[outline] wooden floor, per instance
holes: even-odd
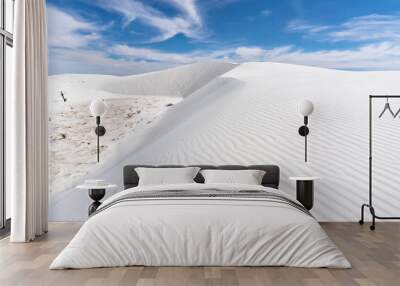
[[[369,230],[368,225],[360,226],[355,223],[326,223],[322,224],[324,228],[354,266],[350,270],[333,269],[311,269],[280,267],[134,267],[91,269],[85,270],[48,270],[49,264],[67,243],[78,229],[80,225],[75,223],[51,223],[48,235],[32,243],[26,244],[10,244],[7,238],[0,241],[0,286],[7,286],[27,285],[31,286],[40,285],[70,286],[81,285],[138,285],[142,286],[159,285],[175,286],[184,285],[253,285],[257,286],[266,285],[366,285],[382,285],[386,286],[395,285],[400,285],[400,223],[382,223],[378,224],[375,233]]]

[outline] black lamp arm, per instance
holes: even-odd
[[[103,125],[102,127],[100,124],[100,116],[96,116],[96,123],[97,127],[95,129],[95,133],[97,136],[97,162],[99,162],[100,150],[99,137],[104,135],[106,132],[106,130]]]
[[[307,143],[307,136],[309,133],[309,128],[307,127],[308,123],[308,116],[304,116],[304,125],[300,127],[298,131],[301,136],[306,137],[304,138],[305,142],[304,141],[305,145],[305,162],[309,161],[308,160],[307,151],[308,144]]]

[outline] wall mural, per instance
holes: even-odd
[[[86,179],[104,179],[121,186],[123,166],[127,164],[278,164],[281,168],[281,189],[294,195],[294,184],[287,177],[307,174],[321,177],[316,186],[316,199],[313,212],[319,220],[353,220],[358,216],[360,204],[366,199],[368,188],[368,104],[368,95],[372,93],[399,94],[400,54],[398,47],[398,27],[400,16],[393,12],[400,8],[397,3],[364,3],[355,1],[350,10],[346,1],[312,4],[305,1],[281,1],[277,3],[253,0],[247,1],[176,1],[172,0],[76,1],[48,0],[49,44],[49,88],[50,220],[81,220],[86,218],[89,200],[86,193],[77,191],[74,187]],[[400,179],[390,174],[400,170],[395,163],[397,159],[398,126],[393,119],[385,116],[377,123],[377,137],[377,165],[381,172],[376,172],[377,204],[383,215],[396,215],[396,200],[400,200],[400,194],[392,187],[400,184]],[[309,162],[304,162],[304,141],[296,131],[303,122],[297,111],[297,103],[305,98],[311,100],[316,108],[310,117]],[[93,100],[103,100],[108,108],[101,121],[107,132],[100,139],[100,162],[97,161],[96,121],[89,108]],[[332,9],[341,10],[345,5],[347,14],[338,16],[329,13]],[[378,114],[384,105],[378,102],[374,108]],[[331,15],[322,19],[317,15]]]
[[[82,179],[97,165],[96,150],[95,118],[91,114],[89,108],[92,99],[99,97],[107,103],[107,111],[102,120],[102,124],[107,126],[106,136],[101,137],[100,145],[101,161],[106,160],[111,150],[137,130],[150,125],[167,109],[180,101],[180,97],[160,96],[125,95],[103,90],[101,86],[106,86],[116,78],[102,75],[100,79],[95,76],[76,75],[72,76],[51,76],[49,94],[51,99],[49,108],[50,112],[49,124],[50,142],[50,191],[55,192],[62,191],[67,186],[74,182],[74,178]]]

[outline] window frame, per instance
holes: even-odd
[[[5,132],[6,126],[5,121],[6,85],[6,62],[7,57],[6,52],[8,46],[12,48],[13,46],[13,34],[6,30],[6,23],[7,19],[6,8],[6,0],[0,0],[1,9],[0,11],[1,15],[0,28],[0,57],[1,61],[0,72],[0,236],[6,232],[9,232],[10,224],[10,219],[6,219],[6,200],[5,177]],[[14,6],[12,10],[14,14],[15,0],[12,0],[12,5]],[[10,16],[13,17],[14,15]]]

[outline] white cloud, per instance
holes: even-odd
[[[142,48],[133,47],[125,45],[116,45],[110,49],[110,52],[117,55],[137,60],[143,60],[153,62],[161,62],[168,63],[181,64],[190,63],[196,61],[195,56],[196,53],[172,53],[160,51],[154,49]]]
[[[247,47],[245,46],[236,48],[220,49],[210,51],[206,50],[196,50],[192,52],[184,53],[178,53],[164,52],[160,50],[145,48],[139,48],[126,45],[116,45],[109,49],[112,54],[123,57],[127,59],[132,59],[137,61],[160,62],[172,64],[186,64],[207,61],[217,61],[221,60],[233,62],[256,61],[263,59],[265,55],[265,50],[259,47]]]
[[[96,24],[80,19],[69,14],[53,6],[47,6],[48,28],[48,36],[49,46],[52,47],[78,48],[86,46],[92,41],[101,38],[98,33],[101,29]]]
[[[301,32],[308,36],[311,36],[319,40],[336,42],[341,41],[365,42],[369,41],[370,42],[379,40],[390,41],[396,41],[400,40],[400,14],[388,15],[373,14],[364,16],[352,18],[345,22],[337,25],[325,25],[311,24],[303,20],[293,20],[288,23],[287,27],[290,32]]]
[[[159,62],[160,63],[178,65],[206,61],[217,61],[221,60],[238,63],[252,61],[270,61],[322,67],[328,68],[341,69],[370,70],[400,70],[400,46],[394,43],[388,42],[378,44],[368,44],[355,49],[339,50],[319,50],[311,52],[307,52],[292,46],[283,46],[270,49],[265,49],[261,47],[251,46],[243,46],[235,48],[223,49],[210,51],[202,50],[198,50],[188,53],[168,53],[158,50],[137,48],[124,45],[119,45],[115,46],[110,50],[113,54],[137,61]]]
[[[388,42],[384,42],[379,44],[368,44],[355,49],[341,50],[321,50],[313,52],[306,52],[300,49],[291,48],[276,54],[267,51],[267,60],[277,62],[298,64],[329,68],[340,69],[371,70],[400,70],[400,46],[394,43]]]
[[[259,47],[239,47],[235,50],[235,54],[243,61],[249,61],[258,60],[262,59],[265,54],[265,50]]]
[[[158,31],[158,35],[150,39],[150,42],[160,42],[171,38],[178,34],[182,34],[189,38],[200,39],[204,36],[202,21],[194,0],[162,0],[174,7],[181,13],[175,16],[168,16],[156,9],[139,1],[133,0],[100,0],[99,2],[102,7],[108,10],[117,12],[123,16],[125,25],[127,25],[135,21],[139,21],[143,24],[154,28]]]
[[[199,14],[198,9],[196,5],[194,0],[162,0],[174,6],[180,10],[185,14],[189,16],[194,22],[200,25],[202,24],[202,20]]]
[[[154,71],[176,66],[178,64],[159,62],[155,63],[137,60],[117,59],[112,57],[106,52],[88,49],[76,49],[74,50],[68,49],[52,48],[49,53],[49,74],[75,73],[92,74],[128,75]]]
[[[296,20],[289,22],[287,27],[289,31],[296,32],[300,32],[313,39],[332,42],[346,41],[351,42],[365,42],[361,46],[350,49],[340,50],[319,50],[311,52],[306,52],[300,49],[291,48],[284,53],[268,57],[275,61],[309,65],[332,68],[347,69],[380,70],[400,70],[400,14],[386,15],[372,14],[359,17],[354,17],[343,23],[336,25],[316,25],[300,20]]]
[[[101,51],[89,49],[77,49],[55,48],[50,49],[49,60],[50,74],[71,73],[83,73],[123,75],[134,74],[158,70],[185,64],[200,62],[222,60],[231,62],[234,54],[234,49],[228,50],[204,51],[196,51],[189,53],[169,53],[151,49],[131,47],[124,45],[116,45],[108,50]]]
[[[117,44],[106,47],[102,50],[91,48],[90,42],[95,41],[98,47],[103,44],[100,34],[106,27],[80,18],[52,6],[48,6],[50,59],[50,73],[97,73],[123,75],[151,71],[184,64],[209,61],[226,61],[239,63],[250,61],[272,61],[341,69],[380,70],[400,70],[400,26],[398,16],[372,15],[352,19],[338,26],[322,26],[314,25],[301,21],[293,21],[287,26],[290,31],[302,32],[308,35],[322,36],[333,41],[343,40],[354,41],[373,41],[355,48],[343,50],[320,50],[308,52],[290,45],[268,49],[258,46],[240,46],[210,50],[200,49],[184,53],[165,52],[161,50]],[[138,17],[152,23],[158,23],[161,27],[164,22],[164,30],[160,30],[160,39],[172,36],[178,33],[185,33],[175,25],[182,20],[182,28],[186,25],[201,25],[201,20],[193,0],[164,0],[181,12],[181,16],[169,18],[157,10],[132,0],[121,0],[122,5],[115,5],[115,9],[120,9],[129,23]],[[128,4],[139,16],[124,9]],[[373,33],[378,29],[382,33]],[[110,3],[117,0],[109,0]],[[183,19],[191,19],[189,22]]]
[[[262,15],[267,17],[271,15],[272,13],[273,12],[269,9],[265,9],[261,11],[261,13]]]
[[[114,55],[128,59],[138,61],[157,62],[162,63],[178,65],[183,64],[187,64],[199,62],[210,61],[224,60],[229,61],[238,61],[239,57],[235,49],[225,49],[209,51],[205,50],[196,50],[192,52],[184,53],[178,53],[164,52],[160,50],[145,48],[139,48],[126,45],[116,45],[109,49],[109,52]]]
[[[319,25],[311,24],[303,20],[293,20],[288,23],[287,27],[289,31],[294,32],[304,32],[307,34],[314,34],[328,30],[332,28],[332,26],[324,25]]]
[[[208,51],[204,50],[198,50],[188,53],[169,53],[158,50],[132,47],[125,45],[117,45],[106,51],[100,51],[80,49],[75,50],[54,48],[50,54],[50,73],[96,73],[121,75],[134,74],[162,69],[179,65],[210,61],[224,61],[238,63],[250,61],[266,61],[296,64],[329,68],[340,69],[365,70],[400,70],[400,47],[394,43],[385,42],[380,44],[367,44],[356,49],[340,50],[322,50],[307,52],[292,46],[285,46],[268,49],[264,49],[260,47],[241,47]]]
[[[336,30],[329,33],[328,36],[330,40],[337,41],[358,41],[381,40],[400,40],[400,14],[392,15],[385,15],[373,14],[369,15],[360,17],[355,17],[344,23]]]

